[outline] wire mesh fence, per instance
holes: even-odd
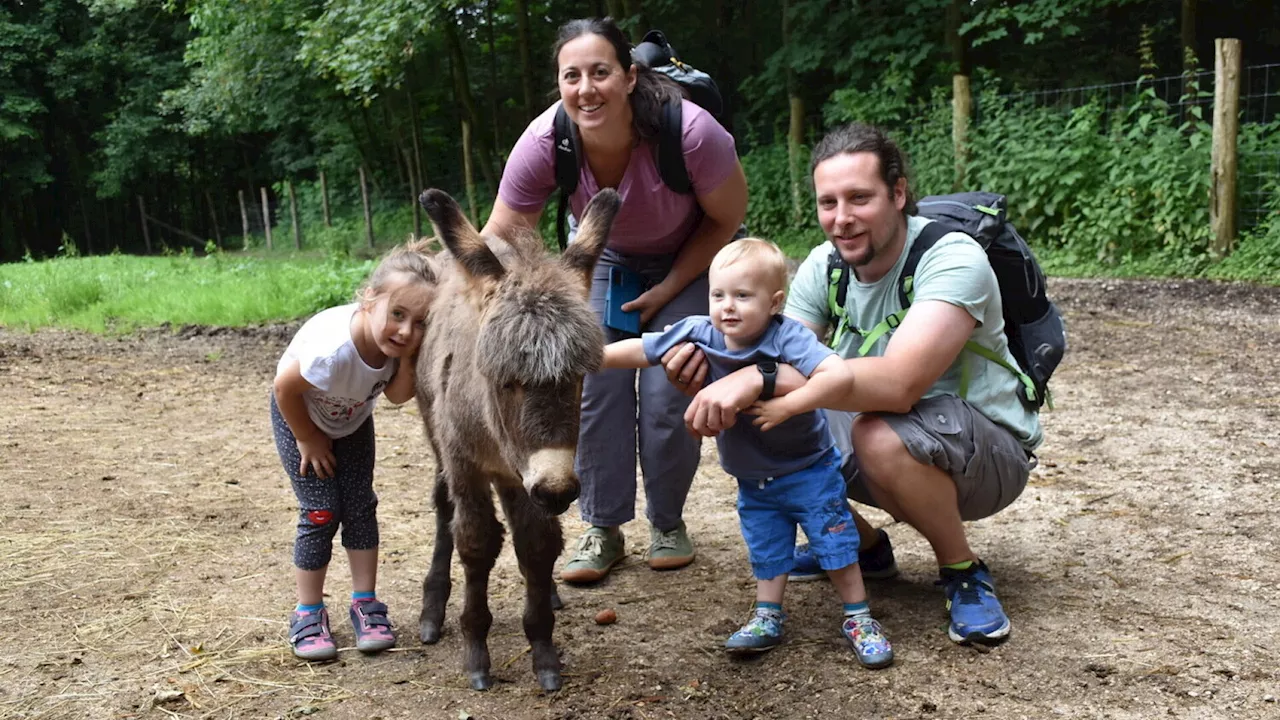
[[[1280,63],[1242,67],[1240,82],[1240,128],[1237,140],[1238,175],[1237,186],[1239,227],[1243,230],[1253,227],[1280,205],[1280,99]],[[1214,110],[1215,74],[1209,70],[1185,74],[1145,78],[1128,82],[998,95],[1000,102],[1042,109],[1047,108],[1067,113],[1090,104],[1100,107],[1101,127],[1108,128],[1114,120],[1125,120],[1125,112],[1137,102],[1141,93],[1148,91],[1169,110],[1169,120],[1180,127],[1193,119],[1211,124]],[[981,102],[976,95],[972,124],[979,127],[984,116]]]

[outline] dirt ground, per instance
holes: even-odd
[[[736,718],[803,717],[912,718],[1280,718],[1280,549],[1272,511],[1280,478],[1280,362],[1280,290],[1208,283],[1054,280],[1052,290],[1069,321],[1071,349],[1054,382],[1057,410],[1044,414],[1047,440],[1026,493],[1003,514],[969,525],[971,543],[991,564],[1015,630],[1006,645],[987,651],[954,645],[946,639],[943,604],[928,546],[906,525],[890,525],[902,576],[870,586],[873,608],[894,639],[897,665],[879,673],[860,669],[838,634],[838,601],[828,582],[795,584],[788,590],[788,641],[757,661],[731,661],[718,648],[745,617],[753,587],[734,512],[735,484],[718,469],[710,441],[685,514],[700,555],[687,570],[656,574],[642,563],[648,528],[642,520],[626,526],[631,557],[606,583],[594,588],[565,587],[556,636],[565,661],[566,687],[550,697],[537,690],[520,625],[521,589],[509,542],[494,574],[492,653],[497,684],[486,694],[467,689],[460,667],[456,591],[441,644],[425,648],[415,639],[420,584],[429,560],[434,518],[428,499],[433,466],[413,404],[376,410],[383,549],[380,590],[403,634],[400,649],[371,658],[345,647],[337,663],[311,666],[292,659],[283,641],[292,598],[293,497],[273,448],[265,408],[270,376],[292,328],[155,330],[117,340],[62,332],[0,333],[0,465],[7,488],[0,519],[0,718],[450,718]],[[328,585],[340,643],[352,643],[344,612],[349,576],[339,558]],[[617,624],[597,627],[592,618],[603,608],[617,609]],[[573,508],[564,518],[570,541],[583,528]]]

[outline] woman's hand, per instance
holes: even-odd
[[[660,360],[669,381],[688,396],[693,397],[702,389],[709,367],[704,354],[694,343],[686,342],[677,345],[666,352]]]
[[[621,310],[625,312],[639,311],[641,315],[641,326],[645,325],[665,306],[677,295],[679,291],[673,291],[665,281],[657,284],[631,301],[622,305]]]
[[[312,467],[317,477],[327,479],[334,475],[336,462],[332,449],[332,439],[321,431],[308,439],[297,439],[297,446],[301,457],[299,469],[299,475],[304,477],[308,464]]]

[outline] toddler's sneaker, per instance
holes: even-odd
[[[329,617],[325,608],[308,612],[296,611],[292,614],[289,640],[294,656],[309,661],[325,661],[337,659],[337,647],[330,631]]]
[[[356,646],[359,651],[367,653],[374,653],[394,647],[396,642],[391,623],[387,617],[388,609],[385,604],[375,599],[361,599],[353,602],[350,609],[350,617],[355,632]]]
[[[726,650],[732,653],[750,654],[767,651],[779,645],[782,639],[782,626],[787,614],[777,610],[756,607],[749,622],[731,635],[725,643]]]
[[[941,568],[938,585],[943,585],[951,620],[948,631],[949,637],[953,642],[962,644],[973,642],[992,645],[1000,643],[1007,638],[1011,630],[1011,624],[995,593],[994,582],[985,563],[979,561],[964,570]]]
[[[843,635],[849,643],[858,661],[866,668],[875,669],[887,667],[893,663],[894,657],[892,647],[879,622],[868,615],[846,617],[842,627]]]

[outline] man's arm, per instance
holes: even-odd
[[[836,355],[832,354],[820,363],[802,386],[780,397],[765,401],[758,401],[746,411],[759,417],[752,423],[765,431],[772,429],[790,417],[827,406],[830,397],[843,395],[853,382],[853,377],[846,364]],[[797,376],[803,377],[798,371],[794,371]]]
[[[907,413],[955,361],[976,326],[976,320],[964,308],[942,301],[924,301],[912,305],[903,322],[894,332],[882,357],[855,358],[844,361],[857,381],[832,396],[826,406],[834,409],[861,412],[875,411]]]

